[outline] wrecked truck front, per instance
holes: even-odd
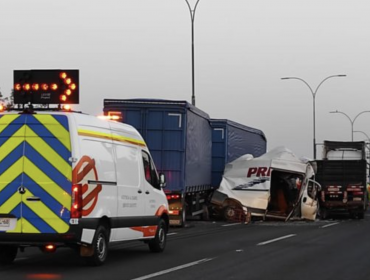
[[[310,179],[313,175],[313,171],[312,167],[296,158],[290,152],[286,157],[284,149],[275,158],[267,156],[258,158],[242,157],[227,165],[220,187],[214,194],[211,201],[213,208],[222,214],[229,203],[235,204],[235,200],[241,206],[247,207],[252,216],[269,217],[287,220],[293,217],[297,217],[312,220],[316,219],[317,208],[318,208],[316,195],[318,186],[316,182]]]

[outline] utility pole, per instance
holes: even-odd
[[[197,6],[200,0],[197,0],[195,4],[194,8],[191,7],[188,1],[189,0],[185,0],[188,6],[191,18],[191,41],[192,59],[192,99],[191,97],[192,105],[196,106],[195,105],[195,78],[194,53],[194,28],[195,14]]]

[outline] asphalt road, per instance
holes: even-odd
[[[370,279],[370,266],[369,261],[370,243],[367,236],[370,231],[370,213],[367,214],[364,220],[354,220],[344,217],[331,220],[308,222],[303,221],[287,222],[255,222],[249,225],[194,221],[185,228],[170,228],[166,250],[162,253],[150,253],[146,244],[139,242],[133,242],[111,246],[106,264],[100,267],[88,267],[76,253],[69,249],[61,249],[52,254],[45,254],[34,248],[27,249],[24,253],[19,253],[14,264],[0,267],[0,279],[80,279],[102,279],[106,280],[117,279],[174,279],[178,280],[187,279],[244,279],[292,279],[296,280],[315,279]]]

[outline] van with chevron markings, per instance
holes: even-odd
[[[146,144],[137,130],[128,125],[75,112],[36,110],[27,110],[11,111],[0,114],[0,263],[5,264],[13,262],[19,252],[30,246],[36,246],[47,252],[53,252],[59,247],[70,247],[75,249],[92,265],[102,265],[107,257],[109,243],[134,240],[144,241],[152,252],[160,252],[165,249],[169,220],[167,199],[162,189],[165,185],[164,174],[158,174]]]

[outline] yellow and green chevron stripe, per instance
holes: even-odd
[[[20,114],[8,115],[0,115],[0,214],[11,214],[18,218],[16,229],[7,232],[28,233],[64,233],[68,231],[71,205],[72,167],[69,159],[71,155],[71,147],[68,120],[66,116],[62,115],[42,114],[38,115]],[[21,185],[27,191],[22,195],[18,190]],[[40,198],[35,201],[30,200],[29,197]]]

